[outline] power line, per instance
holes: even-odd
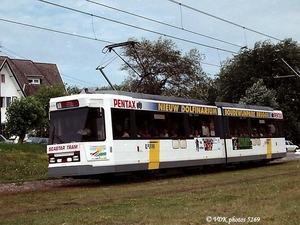
[[[74,34],[62,31],[51,29],[34,25],[29,24],[27,23],[23,23],[15,21],[5,19],[1,18],[0,17],[0,21],[2,21],[10,23],[16,24],[33,28],[38,29],[44,30],[48,31],[62,34],[77,37],[92,40],[106,43],[110,43],[111,44],[112,42],[95,38],[93,38],[81,35]]]
[[[90,83],[85,80],[86,81],[82,80],[66,75],[61,73],[61,74],[63,77],[67,77],[68,79],[78,81],[76,82],[81,82],[81,83],[86,85],[86,84],[90,85],[95,86],[95,83]]]
[[[220,65],[212,64],[213,63],[208,63],[201,61],[200,64],[203,64],[216,67],[222,67]]]
[[[79,10],[65,6],[50,2],[43,0],[37,0],[39,1],[48,4],[58,7],[62,8],[79,13],[105,20],[116,23],[133,28],[156,34],[163,36],[190,43],[213,49],[222,51],[234,54],[238,53],[236,52],[235,52],[221,48],[216,47],[204,44],[202,44],[198,42],[192,41],[182,38],[181,38],[171,35],[166,34],[148,29],[133,25],[115,20],[107,18],[97,15],[89,13]]]
[[[42,27],[25,23],[23,23],[15,21],[5,19],[1,18],[0,17],[0,21],[2,21],[19,25],[24,26],[30,27],[32,28],[44,30],[48,31],[62,34],[66,35],[73,36],[80,38],[88,39],[90,40],[103,42],[111,44],[112,42],[101,40],[93,38],[80,35],[78,35],[61,31],[56,30]],[[28,59],[25,57],[21,56],[18,54],[9,50],[1,45],[1,48],[5,49],[13,54],[17,55],[24,59]],[[213,64],[202,62],[200,63],[212,66],[219,67],[221,66]],[[10,54],[2,51],[2,52],[11,57],[14,57]],[[105,67],[109,64],[111,63],[110,61]],[[85,81],[77,80],[83,82]],[[115,58],[111,60],[112,61],[115,59]],[[231,52],[234,53],[236,52]],[[64,76],[66,76],[65,74]]]
[[[11,55],[11,54],[4,51],[0,51],[2,53],[5,55],[9,56],[9,57],[13,58],[14,56]]]
[[[176,1],[174,0],[167,0],[169,1],[176,4],[180,5],[182,8],[182,6],[189,9],[200,13],[214,18],[230,24],[247,30],[264,36],[269,38],[274,39],[278,41],[282,41],[282,40],[277,38],[263,33],[246,27],[230,21],[224,19],[208,13],[195,8],[184,4]]]
[[[63,31],[52,29],[47,28],[30,24],[26,23],[23,23],[6,19],[0,18],[0,20],[6,22],[15,24],[19,25],[43,30],[57,33],[86,39],[97,41],[99,41],[111,44],[112,42],[107,41],[103,40],[97,39],[96,36],[93,38],[81,35],[70,33]],[[159,34],[165,36],[174,37],[172,36],[163,34],[158,32],[145,29],[135,26],[129,24],[125,24],[125,25],[132,26],[135,28],[140,29],[142,29],[150,32]],[[225,49],[221,49],[211,46],[204,45],[199,43],[193,42],[183,39],[175,37],[174,38],[176,39],[186,41],[200,45],[213,48],[213,49],[222,50],[222,51]],[[78,11],[87,15],[91,15],[93,18],[93,16],[108,20],[110,19],[100,17],[95,15],[80,11],[78,10],[69,8],[72,10]],[[218,65],[208,64],[210,63],[201,62],[201,63],[213,66],[217,66]],[[53,4],[48,2],[40,0],[38,1],[44,2],[49,4]],[[233,52],[226,50],[224,50],[227,52],[235,53],[237,52]],[[78,81],[86,83],[86,81],[78,80]],[[114,22],[120,23],[121,22],[111,20]],[[71,79],[75,79],[76,81],[76,77]],[[60,7],[62,6],[57,5]],[[26,59],[23,57],[22,57],[22,58]]]
[[[18,54],[6,48],[2,45],[1,44],[0,48],[2,48],[11,53],[3,52],[5,51],[0,51],[1,52],[10,57],[10,58],[14,58],[14,56],[10,54],[13,54],[19,56],[20,56],[20,58],[27,60],[29,60],[25,57],[21,56]],[[70,80],[74,80],[83,84],[86,85],[86,84],[91,85],[96,85],[93,83],[89,83],[89,82],[78,79],[64,74],[63,73],[59,73],[62,75],[60,76],[66,77]]]
[[[176,26],[166,23],[156,20],[143,16],[136,14],[123,10],[113,7],[100,3],[89,0],[85,0],[91,3],[105,7],[113,10],[117,11],[134,16],[140,18],[153,22],[163,25],[180,30],[186,32],[200,36],[217,41],[227,44],[237,47],[243,47],[243,46],[236,44],[232,43],[219,39],[206,35],[193,31],[186,29],[183,28],[183,26],[181,27]]]
[[[12,54],[19,56],[21,58],[26,59],[26,58],[8,49],[3,46],[1,46],[1,47]],[[10,55],[8,53],[5,54]]]

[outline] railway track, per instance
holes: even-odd
[[[33,181],[29,181],[17,183],[0,184],[0,193],[5,193],[7,194],[19,192],[28,192],[36,190],[73,187],[85,187],[99,185],[105,185],[109,184],[112,185],[117,184],[121,182],[139,182],[148,181],[148,178],[143,177],[139,177],[133,180],[131,179],[119,179],[118,178],[110,180],[110,182],[102,182],[96,179],[74,179],[70,178],[58,179],[45,180]],[[274,173],[262,174],[264,175],[259,174],[249,177],[238,178],[233,181],[222,181],[221,185],[227,185],[240,182],[245,182],[250,181],[256,179],[263,179],[290,174],[291,173],[300,174],[300,168],[297,168],[288,172],[284,172],[278,171]],[[200,174],[206,174],[208,173],[219,172],[214,170],[199,170],[195,171],[190,171],[186,173],[182,174],[177,174],[155,177],[155,179],[163,179],[173,177],[187,176],[191,175]],[[222,171],[226,170],[229,171],[242,169],[249,168],[254,166],[246,165],[246,167],[232,167],[224,168]],[[291,160],[282,159],[271,162],[268,166],[271,166],[290,161]],[[192,191],[195,187],[193,186],[189,187],[183,186],[184,190],[191,189]],[[200,188],[206,188],[210,187],[209,184],[203,184]],[[173,190],[169,190],[167,192],[178,191],[178,186]]]

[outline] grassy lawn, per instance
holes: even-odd
[[[16,193],[8,193],[0,197],[0,224],[65,224],[171,224],[230,224],[247,224],[281,224],[299,224],[300,218],[300,194],[299,190],[300,184],[300,161],[291,161],[261,167],[207,174],[203,174],[151,180],[140,182],[109,184],[94,183],[90,185],[61,187],[45,190],[39,190]],[[37,159],[29,161],[29,166],[25,162],[23,168],[40,165],[35,162],[40,160],[47,164],[47,158],[41,155],[45,154],[44,150],[34,150],[31,156],[36,155]],[[35,169],[27,168],[36,178],[41,179],[46,177],[46,169],[42,166],[43,173],[38,174]],[[9,181],[2,172],[7,170],[1,168],[1,180],[5,182]],[[22,173],[24,177],[18,179],[23,180],[27,179],[28,173]],[[21,152],[26,155],[22,150],[16,150],[16,154]],[[13,176],[13,172],[4,172]],[[11,164],[11,169],[15,168]]]
[[[0,143],[0,183],[4,183],[19,182],[35,180],[43,179],[47,179],[48,157],[46,153],[46,145],[36,144],[14,144]]]

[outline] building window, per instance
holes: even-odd
[[[12,102],[16,100],[17,99],[19,98],[16,96],[12,96]]]
[[[5,74],[1,74],[1,83],[5,83]]]
[[[9,107],[11,103],[11,97],[6,97],[6,107]]]
[[[34,84],[40,84],[40,82],[41,84],[40,79],[29,79],[29,83]]]
[[[1,97],[0,101],[1,107],[1,108],[5,107],[5,97]]]
[[[27,75],[27,78],[29,83],[34,85],[38,85],[42,84],[43,75]]]

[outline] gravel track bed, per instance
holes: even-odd
[[[64,178],[62,179],[45,180],[35,181],[30,181],[14,183],[4,183],[0,184],[0,194],[5,193],[13,193],[29,191],[35,190],[48,189],[63,187],[74,186],[87,186],[96,185],[101,183],[99,180],[95,179],[80,179]],[[281,163],[288,160],[284,159],[279,159],[272,162],[270,163]]]
[[[101,183],[100,182],[99,180],[95,180],[87,179],[86,180],[82,179],[83,180],[77,179],[79,180],[69,178],[67,179],[60,179],[48,180],[32,181],[16,183],[12,183],[0,184],[0,193],[9,193],[20,192],[36,190],[44,189],[59,188],[57,187],[74,186],[89,185],[97,183]]]

